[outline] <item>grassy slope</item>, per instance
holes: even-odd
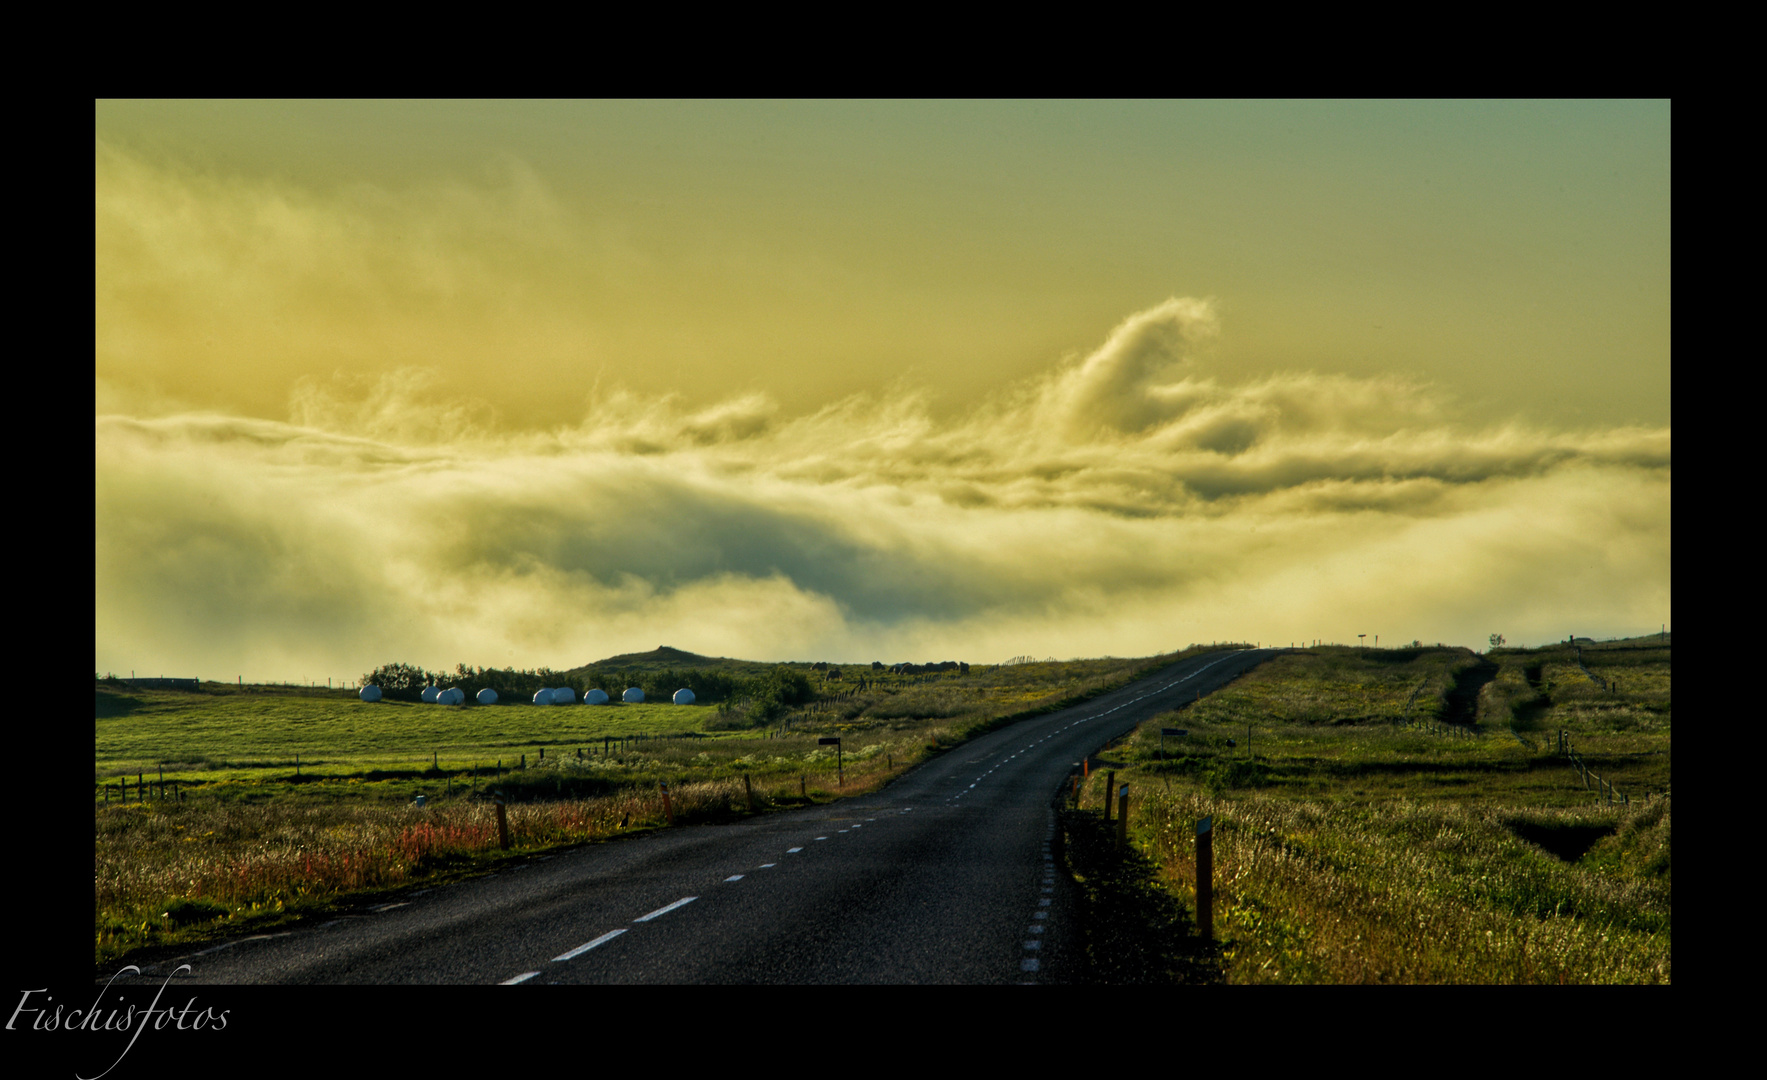
[[[1478,659],[1462,651],[1321,649],[1279,658],[1199,704],[1151,722],[1101,760],[1132,786],[1131,830],[1148,875],[1194,915],[1194,821],[1208,815],[1215,821],[1216,975],[1232,982],[1666,982],[1669,978],[1669,650],[1596,650],[1584,647],[1584,664],[1611,686],[1604,690],[1554,649],[1496,652],[1497,676],[1481,692],[1479,724],[1450,736],[1428,721],[1446,709],[1447,676],[1471,671]],[[1563,728],[1591,766],[1636,800],[1628,807],[1601,806],[1542,734]],[[1161,726],[1186,727],[1191,736],[1161,759],[1158,732]],[[1096,772],[1081,801],[1095,808],[1104,795]]]

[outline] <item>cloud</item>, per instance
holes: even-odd
[[[1071,440],[1082,441],[1096,436],[1102,430],[1132,434],[1181,418],[1197,401],[1184,384],[1163,384],[1155,381],[1189,363],[1194,347],[1217,334],[1216,316],[1209,302],[1190,298],[1174,298],[1128,318],[1111,333],[1105,344],[1077,366],[1044,381],[1040,389],[1040,417],[1058,426]]]
[[[758,393],[699,409],[613,390],[577,424],[510,434],[479,406],[440,398],[421,370],[300,384],[285,423],[194,411],[96,417],[98,667],[277,676],[317,671],[350,676],[389,660],[566,666],[663,643],[704,653],[780,659],[998,659],[1013,655],[1141,655],[1199,640],[1419,639],[1477,643],[1492,631],[1516,641],[1651,627],[1668,618],[1670,441],[1668,429],[1549,430],[1519,425],[1466,429],[1441,393],[1409,380],[1286,373],[1238,381],[1208,358],[1218,319],[1208,301],[1176,298],[1126,319],[1093,354],[1052,368],[955,419],[938,422],[915,392],[852,397],[791,418]]]

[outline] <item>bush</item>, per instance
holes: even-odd
[[[223,905],[204,899],[179,898],[170,902],[160,914],[180,927],[221,918],[229,913],[229,909]]]

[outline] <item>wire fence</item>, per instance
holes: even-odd
[[[1611,781],[1603,778],[1591,771],[1587,763],[1572,745],[1568,731],[1561,729],[1557,732],[1556,754],[1568,759],[1577,770],[1585,788],[1592,791],[1606,804],[1630,805],[1629,796],[1615,788]]]

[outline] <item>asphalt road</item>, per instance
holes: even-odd
[[[155,982],[187,963],[192,969],[178,980],[194,984],[382,984],[409,985],[633,983],[688,984],[971,984],[1060,983],[1080,975],[1073,895],[1053,859],[1054,800],[1076,762],[1153,715],[1218,688],[1276,653],[1258,649],[1196,656],[1086,704],[996,731],[925,763],[878,793],[805,810],[765,815],[734,824],[664,830],[626,842],[586,846],[473,880],[406,893],[397,901],[318,926],[230,942],[144,970]]]

